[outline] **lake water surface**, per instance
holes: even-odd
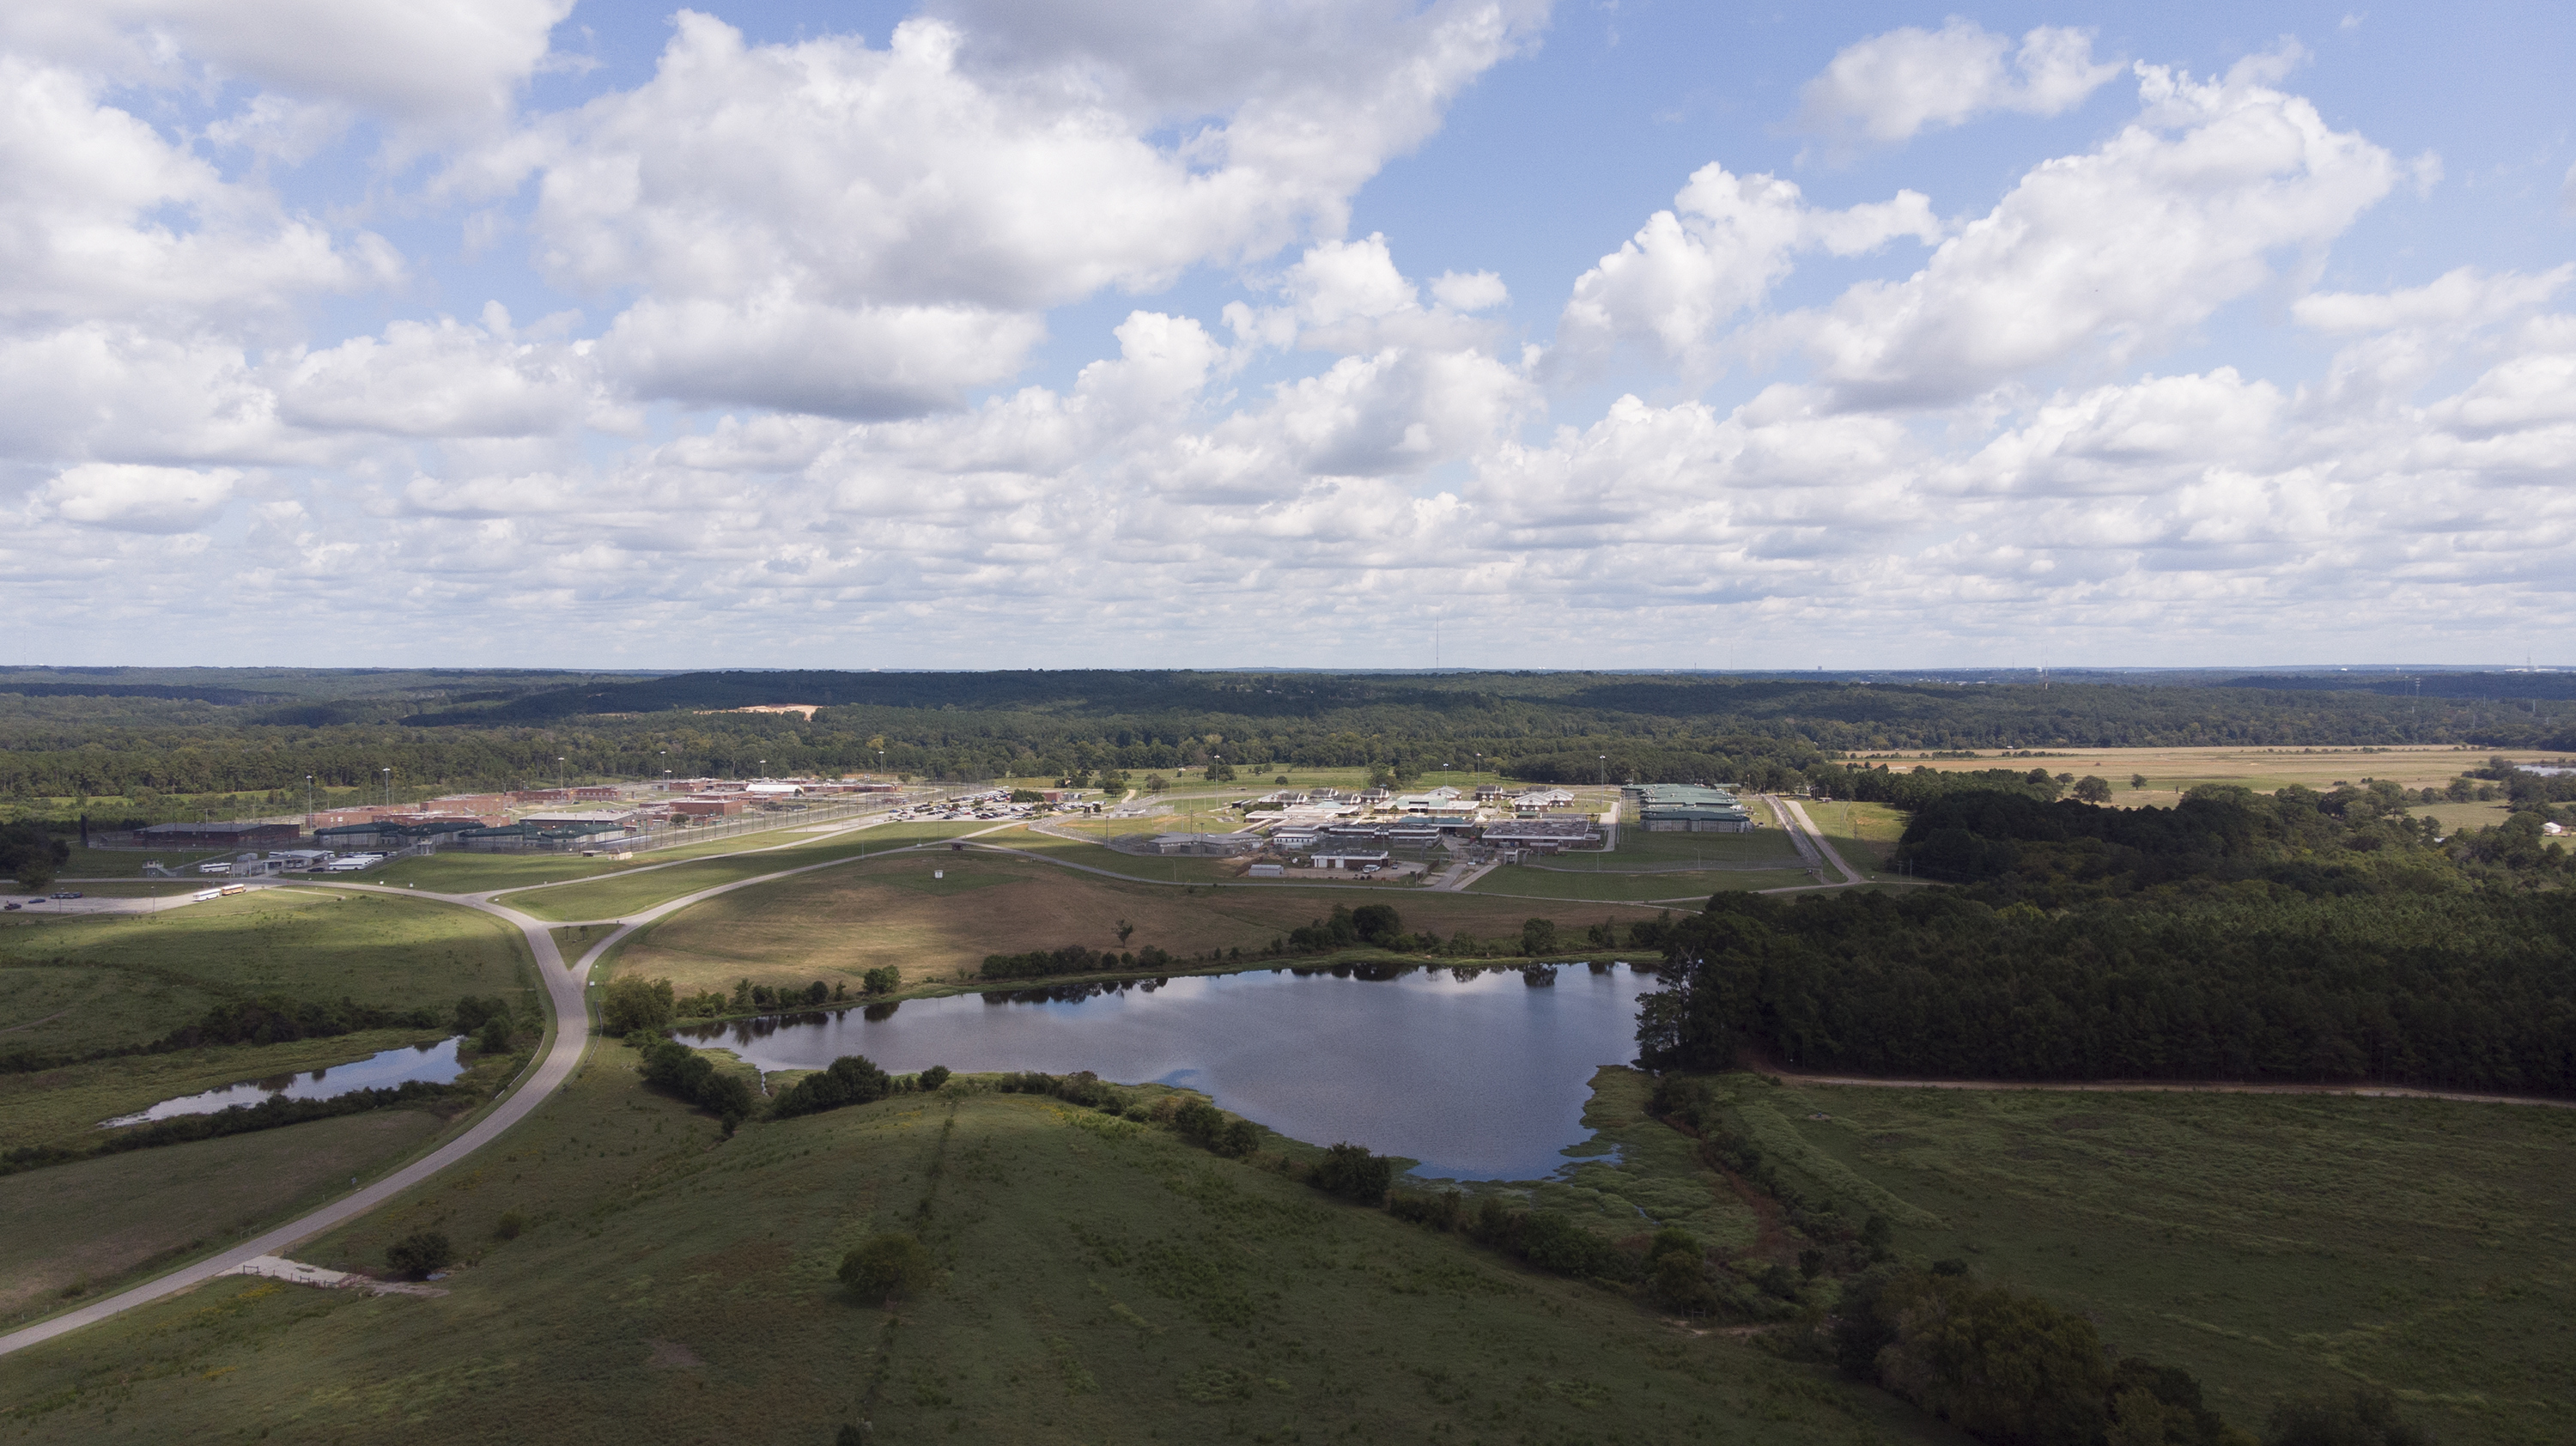
[[[192,1114],[211,1114],[235,1106],[256,1106],[271,1098],[326,1099],[363,1089],[396,1086],[412,1080],[443,1084],[457,1078],[466,1067],[456,1058],[461,1036],[430,1044],[382,1051],[360,1060],[300,1073],[247,1082],[161,1102],[144,1111],[102,1122],[99,1128],[111,1128]]]
[[[911,1073],[940,1063],[958,1071],[1092,1071],[1108,1080],[1179,1085],[1204,1091],[1223,1107],[1301,1141],[1361,1143],[1376,1152],[1415,1158],[1424,1177],[1530,1180],[1566,1164],[1561,1151],[1587,1138],[1580,1119],[1595,1069],[1633,1061],[1637,996],[1655,986],[1650,975],[1607,964],[1530,971],[1492,969],[1461,978],[1444,969],[1407,971],[1391,979],[1283,971],[1181,978],[1095,992],[1083,987],[959,996],[716,1027],[684,1035],[693,1044],[728,1047],[763,1070],[822,1067],[841,1055],[862,1054],[893,1073]]]

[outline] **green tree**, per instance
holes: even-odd
[[[1118,941],[1122,948],[1126,945],[1135,930],[1135,926],[1128,920],[1121,918],[1116,922],[1115,933]]]
[[[1393,1159],[1375,1155],[1362,1146],[1344,1142],[1329,1147],[1313,1168],[1312,1182],[1320,1189],[1372,1206],[1382,1202],[1393,1178],[1394,1164]]]
[[[1399,914],[1392,906],[1381,904],[1366,904],[1352,911],[1350,917],[1351,925],[1360,940],[1383,947],[1390,946],[1402,931]]]
[[[2111,795],[2111,788],[2107,781],[2097,776],[2088,775],[2075,783],[2072,790],[2074,797],[2084,802],[2098,805],[2107,803]]]
[[[873,1236],[846,1254],[838,1270],[839,1281],[863,1298],[889,1300],[922,1294],[936,1281],[936,1264],[930,1250],[911,1234],[889,1231]]]
[[[900,987],[900,973],[896,966],[882,966],[865,971],[862,976],[862,991],[871,995],[880,995],[890,993]]]
[[[1208,782],[1232,782],[1236,780],[1236,771],[1231,764],[1221,761],[1211,764],[1205,776]]]
[[[920,1089],[926,1092],[936,1092],[951,1078],[952,1071],[945,1065],[934,1065],[920,1072],[917,1081]]]
[[[669,979],[647,980],[639,976],[625,975],[613,980],[601,993],[602,1032],[618,1038],[639,1031],[658,1031],[668,1026],[675,1013],[675,993]]]
[[[1522,931],[1522,953],[1534,957],[1554,952],[1558,949],[1555,923],[1551,920],[1540,918],[1526,919]]]
[[[1170,786],[1168,781],[1161,773],[1147,775],[1143,791],[1148,794],[1159,794],[1165,792]]]
[[[58,876],[60,867],[69,860],[70,846],[34,823],[22,821],[0,826],[0,874],[13,878],[21,889],[34,891],[48,889]]]
[[[2149,781],[2145,775],[2134,772],[2130,781],[2133,790],[2143,790]]]
[[[442,1233],[431,1231],[417,1231],[394,1242],[386,1248],[385,1257],[389,1270],[406,1279],[419,1280],[446,1268],[455,1257],[450,1239]]]

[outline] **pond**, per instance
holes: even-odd
[[[1654,987],[1650,974],[1614,964],[1529,969],[1281,970],[1113,985],[1001,991],[739,1023],[686,1032],[689,1043],[728,1047],[762,1070],[820,1068],[838,1056],[862,1053],[890,1072],[909,1074],[939,1063],[963,1072],[1035,1070],[1059,1074],[1088,1070],[1113,1081],[1178,1085],[1206,1092],[1221,1106],[1296,1139],[1320,1143],[1347,1141],[1419,1161],[1417,1174],[1435,1178],[1532,1180],[1566,1164],[1561,1152],[1587,1138],[1580,1119],[1595,1069],[1632,1061],[1638,996]]]
[[[363,1089],[395,1086],[415,1080],[442,1085],[457,1078],[466,1067],[456,1058],[461,1036],[429,1044],[385,1050],[356,1061],[300,1073],[276,1076],[164,1101],[141,1112],[103,1121],[99,1128],[113,1128],[185,1115],[213,1113],[236,1106],[256,1106],[273,1097],[322,1100]]]

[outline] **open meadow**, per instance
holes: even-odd
[[[991,829],[992,824],[924,822],[883,824],[822,839],[753,844],[750,851],[690,860],[666,868],[625,865],[616,873],[575,884],[502,895],[496,901],[539,918],[570,921],[614,918],[702,890],[768,874]]]
[[[450,1009],[461,995],[502,995],[518,1007],[530,998],[525,948],[516,932],[486,914],[429,900],[287,885],[153,914],[44,917],[25,912],[0,918],[0,1050],[51,1057],[148,1042],[197,1019],[217,1002],[275,994],[301,1001],[350,1001],[384,1010]]]
[[[0,1176],[0,1217],[13,1223],[0,1237],[0,1324],[10,1324],[73,1300],[92,1298],[249,1234],[347,1192],[351,1177],[369,1180],[438,1139],[448,1124],[426,1109],[381,1109],[274,1129],[112,1155]]]
[[[26,1443],[149,1443],[246,1435],[277,1443],[370,1441],[427,1432],[462,1440],[617,1446],[639,1440],[823,1443],[864,1419],[876,1441],[1521,1441],[1897,1443],[1959,1440],[1880,1393],[1768,1356],[1738,1337],[1679,1328],[1623,1295],[1529,1271],[1475,1246],[1324,1195],[1251,1163],[1220,1160],[1161,1131],[1038,1097],[952,1089],[751,1128],[728,1142],[704,1116],[640,1088],[624,1047],[612,1043],[495,1155],[455,1171],[297,1253],[339,1269],[380,1266],[389,1241],[431,1227],[458,1241],[466,1260],[426,1299],[226,1279],[0,1361],[0,1423]],[[844,1251],[886,1229],[919,1232],[939,1266],[934,1288],[894,1310],[833,1280]]]
[[[1328,914],[1335,904],[1386,903],[1398,909],[1405,929],[1517,941],[1527,917],[1552,917],[1576,939],[1607,910],[1626,921],[1655,917],[1656,909],[1613,905],[1566,909],[1464,894],[1360,886],[1181,888],[1116,880],[990,851],[898,853],[730,892],[670,915],[634,935],[614,954],[617,972],[670,978],[681,992],[730,989],[741,978],[774,985],[856,978],[869,968],[897,967],[906,985],[970,982],[985,956],[1077,943],[1093,948],[1122,948],[1116,931],[1122,919],[1135,927],[1124,948],[1160,947],[1186,960],[1208,953],[1256,952],[1287,931]]]
[[[2190,1368],[2230,1419],[2258,1424],[2271,1398],[2330,1382],[2371,1382],[2391,1388],[2450,1446],[2564,1442],[2576,1397],[2576,1110],[2423,1100],[2208,1093],[1991,1091],[1769,1085],[1733,1075],[1739,1116],[1763,1150],[1801,1190],[1888,1215],[1907,1256],[1964,1259],[1982,1276],[2028,1289],[2093,1318],[2113,1346]]]

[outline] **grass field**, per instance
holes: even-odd
[[[620,917],[710,887],[838,859],[854,858],[910,844],[947,838],[991,827],[989,823],[923,823],[884,824],[862,832],[742,854],[696,860],[668,868],[640,870],[563,887],[503,895],[496,901],[543,919],[580,920]]]
[[[166,866],[184,869],[190,878],[196,878],[194,864],[214,859],[228,859],[239,851],[179,849],[150,851],[90,849],[73,842],[69,858],[58,871],[65,878],[140,878],[146,861],[158,861]]]
[[[1122,918],[1136,926],[1127,948],[1158,946],[1183,957],[1239,948],[1251,954],[1290,929],[1327,914],[1336,902],[1385,902],[1398,909],[1406,929],[1517,940],[1526,917],[1553,913],[1576,937],[1610,910],[1627,919],[1654,917],[1650,908],[1589,904],[1577,909],[1415,890],[1240,888],[1190,890],[1107,879],[1005,854],[900,854],[730,892],[658,921],[618,948],[615,971],[671,978],[679,990],[730,989],[738,978],[774,984],[855,978],[869,968],[896,966],[909,986],[970,978],[987,954],[1079,943],[1096,948],[1120,948],[1115,929]]]
[[[1888,1212],[1908,1255],[1967,1258],[1982,1275],[2033,1289],[2092,1316],[2117,1348],[2183,1364],[2201,1378],[2231,1419],[2256,1424],[2277,1394],[2358,1380],[2384,1384],[2415,1405],[2446,1446],[2565,1441],[2576,1397],[2576,1111],[2424,1101],[2162,1093],[1985,1092],[1746,1085],[1744,1116],[1770,1156],[1797,1165],[1814,1192]]]
[[[273,888],[157,914],[52,918],[26,922],[23,914],[0,919],[0,1052],[73,1053],[153,1039],[204,1014],[220,998],[279,993],[298,999],[352,1000],[381,1008],[450,1007],[461,994],[502,994],[518,1005],[531,983],[524,944],[514,930],[477,911],[431,901],[299,887]]]
[[[1689,899],[1704,900],[1713,893],[1815,885],[1819,880],[1803,869],[1699,871],[1662,871],[1650,873],[1565,872],[1542,868],[1506,865],[1476,879],[1464,892],[1469,896],[1501,896],[1553,900],[1602,902]]]
[[[1650,832],[1632,823],[1619,827],[1619,846],[1612,850],[1574,850],[1547,859],[1544,866],[1555,869],[1617,871],[1695,863],[1714,868],[1756,868],[1797,867],[1800,858],[1794,842],[1784,830],[1772,825],[1741,834]]]
[[[1270,1172],[1189,1149],[1171,1135],[1027,1096],[910,1097],[749,1130],[721,1144],[711,1121],[637,1089],[622,1046],[611,1045],[497,1154],[440,1180],[298,1253],[326,1266],[378,1266],[387,1241],[420,1227],[449,1233],[470,1255],[437,1298],[380,1297],[229,1279],[0,1361],[0,1420],[23,1442],[365,1441],[413,1434],[571,1446],[644,1440],[829,1443],[840,1424],[870,1420],[875,1441],[1534,1441],[1895,1443],[1955,1440],[1879,1395],[1768,1357],[1739,1340],[1677,1330],[1620,1295],[1519,1270],[1461,1240],[1338,1203]],[[831,1278],[841,1253],[873,1231],[920,1230],[946,1269],[936,1290],[894,1312],[852,1297]],[[494,1238],[508,1210],[531,1222],[515,1240]]]
[[[2443,746],[2372,749],[2350,748],[2312,750],[2238,747],[2059,750],[2028,758],[1991,754],[1967,759],[1936,759],[1895,754],[1866,756],[1899,772],[1923,766],[1943,771],[2044,767],[2051,773],[2100,776],[2113,785],[2114,805],[2171,807],[2188,788],[2205,783],[2234,784],[2267,793],[2295,783],[2325,792],[2339,782],[2358,785],[2365,779],[2391,780],[2410,790],[2443,786],[2466,769],[2482,767],[2497,750]],[[2519,761],[2548,761],[2555,756],[2507,749],[2502,755]],[[2149,780],[2144,790],[2131,787],[2131,778],[2142,774]]]
[[[1849,865],[1867,874],[1883,867],[1904,829],[1908,815],[1887,805],[1839,801],[1807,802],[1803,805],[1810,820]]]
[[[13,1223],[0,1234],[0,1324],[61,1305],[67,1288],[91,1296],[110,1293],[128,1276],[140,1276],[346,1192],[350,1176],[370,1178],[431,1140],[443,1126],[438,1116],[419,1109],[385,1109],[278,1129],[123,1154],[0,1177],[0,1217]]]

